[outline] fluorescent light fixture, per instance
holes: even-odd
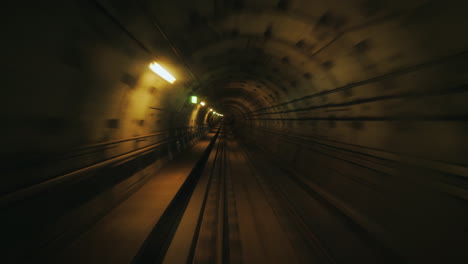
[[[157,63],[156,62],[152,62],[149,67],[154,72],[167,81],[172,84],[173,83],[174,83],[176,79],[168,72],[161,66]]]
[[[206,103],[202,101],[203,102],[200,102],[201,107],[202,106],[205,106]]]
[[[199,101],[198,100],[197,96],[191,96],[191,103],[195,104]]]
[[[214,109],[209,109],[209,112],[212,112],[213,110]]]
[[[217,114],[215,111],[212,113],[216,115]]]

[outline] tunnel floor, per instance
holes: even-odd
[[[45,263],[347,263],[351,260],[358,260],[362,263],[398,263],[398,256],[368,234],[334,206],[325,193],[320,193],[320,188],[296,172],[283,166],[281,160],[275,160],[252,142],[237,137],[229,128],[224,127],[211,131],[208,136],[167,164],[158,174],[152,176],[135,192],[65,244],[58,240],[46,247],[40,249],[38,254],[30,258]]]

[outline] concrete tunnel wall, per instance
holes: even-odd
[[[100,1],[94,2],[60,1],[8,7],[8,22],[2,45],[6,83],[2,91],[4,153],[9,160],[24,160],[32,156],[68,151],[77,146],[137,136],[178,127],[192,127],[204,124],[206,109],[188,104],[189,94],[198,94],[234,121],[235,129],[241,137],[252,141],[279,157],[285,166],[305,175],[326,193],[332,196],[342,208],[398,254],[419,256],[442,245],[457,251],[463,238],[460,229],[468,220],[462,202],[467,198],[466,187],[468,146],[467,105],[468,34],[464,34],[467,22],[465,11],[468,7],[465,1],[293,1],[214,1],[194,1],[145,1],[134,3],[123,1]],[[159,60],[179,80],[172,86],[147,69],[151,60]],[[8,191],[24,183],[23,179],[4,179]],[[170,42],[156,28],[161,24]],[[169,44],[174,45],[182,56],[177,56]]]
[[[91,4],[72,1],[50,1],[46,3],[33,3],[27,9],[18,4],[7,5],[8,20],[5,31],[6,38],[2,44],[5,71],[4,76],[8,85],[2,89],[2,113],[4,124],[1,133],[4,140],[2,157],[8,173],[3,178],[1,193],[8,193],[18,188],[40,182],[50,177],[113,157],[156,141],[207,125],[207,108],[188,103],[190,91],[184,81],[170,65],[170,59],[163,55],[157,57],[159,62],[174,72],[179,81],[171,85],[151,71],[148,66],[156,57],[149,55],[114,23],[111,18]],[[157,135],[145,141],[130,141],[111,148],[103,148],[94,153],[46,167],[41,166],[45,161],[55,160],[57,155],[73,155],[80,152],[80,148],[100,143],[148,135],[160,131],[170,131],[166,134]],[[33,167],[36,171],[24,170],[29,166]]]

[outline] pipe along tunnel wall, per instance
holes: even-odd
[[[466,259],[468,211],[466,206],[468,169],[467,112],[468,44],[466,2],[417,0],[405,1],[320,0],[310,1],[288,0],[274,1],[126,1],[103,0],[79,1],[70,0],[5,4],[2,49],[4,83],[0,107],[2,148],[1,206],[6,215],[19,209],[26,198],[31,199],[49,192],[48,183],[53,182],[58,197],[75,188],[74,204],[100,194],[100,186],[110,186],[154,173],[194,139],[202,135],[221,119],[208,111],[210,107],[225,115],[224,120],[243,144],[266,153],[273,163],[318,195],[362,231],[409,262]],[[158,77],[148,67],[153,60],[159,62],[178,79],[172,85]],[[71,206],[56,200],[56,205],[43,212],[44,220],[49,225]],[[129,167],[113,179],[112,173],[100,171],[112,160],[120,166]],[[127,194],[116,187],[113,202],[103,199],[102,208],[109,207]],[[162,146],[155,155],[130,159],[155,145]],[[207,107],[189,103],[191,94],[207,101]],[[33,213],[24,213],[25,230],[36,230],[27,220]],[[96,165],[90,173],[77,172]],[[10,215],[11,224],[18,220]],[[11,247],[21,248],[21,242]]]

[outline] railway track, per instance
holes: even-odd
[[[198,184],[199,192],[195,191],[187,210],[179,225],[180,233],[175,235],[167,254],[162,263],[305,263],[310,263],[298,255],[287,234],[285,229],[280,222],[267,196],[272,194],[266,193],[263,186],[258,181],[255,168],[250,163],[248,154],[235,139],[228,129],[222,128],[220,132],[218,138]],[[198,222],[189,224],[189,220],[196,213]],[[185,250],[189,253],[183,253],[184,244],[188,239],[192,241],[191,246],[185,245]]]
[[[183,235],[191,241],[186,258],[180,259],[181,252],[169,254],[162,263],[330,263],[347,263],[358,260],[363,263],[403,263],[394,253],[380,245],[370,237],[365,234],[317,193],[306,190],[305,183],[297,180],[265,157],[261,157],[262,153],[254,147],[254,143],[237,140],[228,128],[223,127],[207,162],[203,175],[199,184],[200,192],[191,199],[198,200],[198,204],[189,205],[187,209],[196,208],[197,222],[192,224],[193,228],[190,234]],[[171,248],[180,248],[180,238],[172,242]],[[182,219],[182,229],[187,230],[184,226]],[[193,212],[185,217],[193,216]]]

